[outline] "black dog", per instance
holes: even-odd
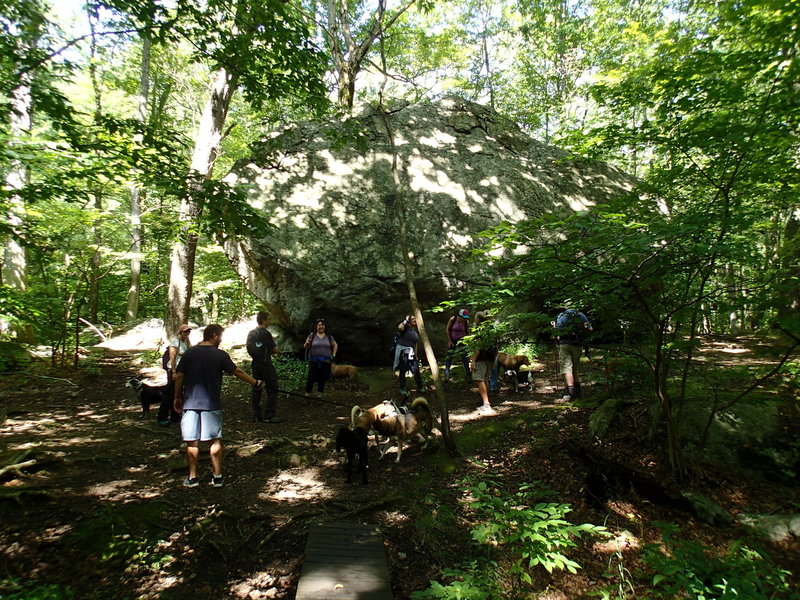
[[[338,452],[342,449],[346,450],[347,461],[346,466],[347,478],[346,483],[352,483],[352,472],[353,464],[356,454],[359,458],[358,469],[362,474],[362,484],[368,484],[367,470],[368,466],[368,433],[363,427],[357,427],[353,430],[346,427],[341,427],[336,438],[336,451]]]
[[[137,398],[140,403],[142,408],[142,419],[148,418],[150,411],[150,406],[154,404],[161,405],[163,394],[167,386],[151,386],[144,383],[138,378],[133,378],[128,380],[126,387],[132,388]]]

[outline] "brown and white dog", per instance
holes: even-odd
[[[530,381],[530,361],[526,355],[512,355],[500,352],[498,354],[498,363],[503,367],[506,382],[510,387],[512,391],[517,392],[520,386],[526,386]]]
[[[384,400],[383,402],[368,409],[363,409],[356,405],[351,410],[351,429],[362,428],[368,432],[373,428],[375,422],[379,420],[395,414],[399,412],[397,406],[392,402],[388,400]],[[375,436],[376,445],[379,445],[379,434],[376,429]]]
[[[433,417],[426,399],[422,397],[417,397],[412,402],[408,413],[396,413],[377,419],[372,426],[377,432],[390,438],[388,442],[381,448],[380,459],[382,459],[390,447],[396,443],[398,448],[396,462],[400,461],[402,453],[403,444],[415,436],[421,436],[424,443],[423,448],[427,447],[434,424]]]

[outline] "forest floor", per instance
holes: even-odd
[[[630,489],[620,489],[598,502],[585,494],[585,467],[568,448],[576,443],[649,475],[676,495],[679,487],[700,492],[733,514],[800,512],[797,486],[756,480],[699,467],[691,480],[680,485],[669,477],[662,450],[647,443],[648,411],[640,403],[626,412],[603,443],[590,438],[587,419],[600,400],[617,393],[602,384],[602,364],[597,360],[586,363],[586,400],[576,404],[556,404],[558,380],[552,359],[537,372],[531,391],[516,393],[507,385],[491,397],[495,413],[479,415],[477,390],[458,378],[445,388],[454,438],[464,456],[452,458],[442,445],[424,450],[416,443],[407,446],[398,464],[392,451],[381,461],[371,445],[369,485],[345,484],[341,457],[333,449],[337,428],[348,424],[351,405],[371,406],[396,397],[396,382],[387,368],[361,369],[368,391],[326,390],[322,401],[282,395],[278,403],[282,424],[251,423],[248,386],[227,377],[224,394],[225,487],[211,487],[208,456],[201,458],[201,487],[184,489],[185,463],[177,426],[160,427],[152,416],[144,421],[126,381],[133,376],[145,376],[160,384],[154,351],[106,350],[96,353],[91,374],[49,367],[45,364],[0,378],[0,408],[6,415],[0,431],[0,466],[35,461],[0,476],[0,598],[176,599],[201,598],[294,598],[309,526],[319,522],[355,522],[373,524],[383,535],[395,598],[404,599],[440,577],[440,570],[493,550],[474,550],[469,531],[480,518],[465,502],[464,481],[498,481],[507,490],[536,481],[556,492],[552,501],[570,505],[569,522],[605,525],[613,537],[581,539],[567,555],[583,567],[575,573],[531,568],[532,583],[507,590],[505,597],[553,600],[599,596],[618,598],[623,587],[643,598],[653,576],[642,569],[641,552],[645,545],[662,539],[658,523],[677,523],[682,539],[698,541],[719,552],[750,536],[741,526],[711,526],[678,506],[644,500]],[[800,546],[796,540],[777,544],[763,543],[779,566],[797,573]],[[240,346],[225,337],[222,346],[246,369]],[[735,360],[754,360],[758,353],[747,350]],[[492,554],[507,571],[509,555]],[[439,412],[432,394],[428,397],[437,416]],[[797,415],[793,415],[792,430],[797,433]],[[721,364],[731,355],[719,353]]]

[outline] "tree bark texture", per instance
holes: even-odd
[[[235,93],[238,77],[224,69],[220,69],[215,73],[211,88],[210,96],[204,108],[200,121],[187,182],[186,194],[182,200],[179,216],[180,228],[179,237],[172,249],[167,309],[165,320],[165,339],[176,332],[180,324],[189,321],[189,316],[198,237],[196,225],[200,210],[199,197],[203,192],[203,183],[211,176],[223,136],[223,130],[233,94]]]
[[[134,185],[131,190],[130,211],[131,237],[130,284],[127,297],[126,321],[130,322],[137,319],[140,296],[141,274],[141,203],[143,191],[138,185]],[[147,104],[149,95],[151,40],[148,30],[142,33],[142,54],[137,119],[143,126],[147,120]]]

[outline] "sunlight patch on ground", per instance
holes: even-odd
[[[282,471],[268,481],[264,492],[259,495],[261,499],[277,501],[294,501],[303,502],[312,500],[328,499],[332,498],[332,492],[319,477],[319,467],[302,468],[290,469]]]
[[[124,490],[126,490],[138,484],[135,480],[128,479],[126,480],[119,480],[106,482],[90,486],[86,491],[88,494],[100,497],[106,497],[120,494]]]

